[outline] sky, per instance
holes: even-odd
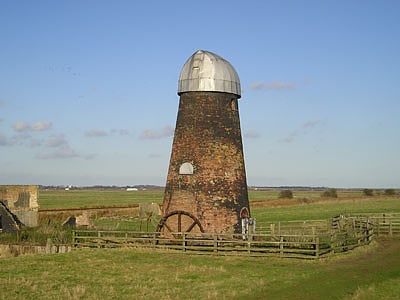
[[[109,1],[95,0],[43,1],[0,0],[0,184],[76,185],[133,185],[146,184],[165,185],[179,101],[177,93],[179,75],[184,62],[199,49],[214,52],[229,61],[237,71],[241,81],[242,95],[239,104],[247,178],[249,186],[320,186],[336,188],[400,188],[400,1],[345,0],[341,1],[269,1],[207,1]]]

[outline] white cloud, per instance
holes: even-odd
[[[108,132],[104,131],[105,130],[92,129],[85,132],[85,134],[86,137],[99,137],[108,136]]]
[[[127,135],[131,134],[130,133],[129,130],[124,128],[119,128],[121,129],[111,129],[110,133],[111,132],[113,134],[118,134],[122,136]]]
[[[32,148],[39,147],[43,145],[43,141],[38,139],[30,139],[30,140],[28,144],[29,147]]]
[[[251,89],[258,90],[292,90],[296,89],[296,85],[292,82],[273,81],[273,82],[266,83],[262,82],[256,82],[251,84],[250,87]]]
[[[40,121],[38,121],[31,126],[31,130],[34,131],[43,131],[51,128],[52,126],[52,122]]]
[[[0,146],[20,146],[32,148],[39,148],[41,152],[34,156],[38,159],[61,159],[80,158],[88,160],[94,158],[97,154],[83,154],[79,153],[72,148],[64,134],[51,135],[44,139],[39,139],[31,137],[31,132],[36,131],[42,131],[51,128],[51,122],[44,122],[40,121],[35,123],[31,126],[26,122],[21,122],[13,124],[12,126],[18,133],[10,138],[0,133]],[[46,153],[46,149],[51,151]]]
[[[312,128],[317,126],[321,124],[321,121],[319,120],[308,120],[310,121],[306,121],[303,125],[302,127],[305,128]]]
[[[27,142],[32,138],[30,134],[26,132],[22,132],[13,136],[12,136],[11,140],[10,145],[16,145],[21,146],[26,145]]]
[[[87,160],[94,158],[98,154],[83,154],[76,151],[70,146],[68,141],[64,134],[60,134],[58,135],[54,135],[50,136],[45,144],[45,146],[49,148],[53,148],[54,150],[50,152],[37,154],[35,158],[42,159],[60,159],[81,158]]]
[[[24,131],[28,131],[32,128],[30,126],[27,122],[21,121],[23,122],[18,122],[14,124],[11,126],[14,130],[19,132]]]
[[[63,134],[59,134],[61,135],[54,135],[50,136],[48,140],[47,141],[46,146],[49,147],[55,148],[60,147],[69,147],[68,144],[68,142]]]
[[[52,126],[52,122],[43,121],[39,121],[31,125],[28,123],[24,121],[23,121],[12,124],[11,126],[14,130],[18,132],[29,131],[44,131],[50,129]]]
[[[87,137],[103,137],[111,135],[118,135],[122,136],[129,135],[130,133],[128,129],[122,128],[115,128],[108,131],[99,129],[93,129],[86,131],[84,135]]]
[[[286,137],[280,140],[280,142],[289,143],[293,142],[297,137],[307,135],[310,131],[319,126],[322,124],[322,121],[318,120],[309,120],[305,122],[299,128],[293,131]]]
[[[45,159],[43,160],[50,159],[65,159],[79,157],[78,153],[74,150],[68,146],[64,146],[59,148],[54,151],[49,153],[41,154],[36,155],[36,158],[41,159]]]
[[[163,128],[159,130],[149,129],[144,130],[141,134],[140,137],[142,139],[159,139],[173,136],[174,132],[174,128],[173,127],[168,125]]]

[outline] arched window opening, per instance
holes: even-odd
[[[231,101],[231,110],[233,111],[237,111],[237,102],[235,98],[232,98]]]
[[[245,218],[249,218],[249,212],[247,208],[248,207],[243,207],[240,212],[240,216],[242,219]]]
[[[186,162],[182,164],[179,169],[179,175],[192,175],[194,170],[193,165],[191,163],[187,162]]]

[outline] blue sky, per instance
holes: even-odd
[[[211,51],[227,59],[238,72],[242,87],[242,97],[239,104],[248,184],[265,186],[298,185],[337,187],[400,188],[400,75],[400,1],[117,1],[35,1],[1,0],[0,5],[0,184],[85,185],[103,184],[108,185],[165,184],[178,105],[177,84],[180,71],[186,60],[198,49]]]

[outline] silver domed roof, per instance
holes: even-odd
[[[231,93],[241,97],[241,92],[240,81],[237,73],[231,64],[220,56],[208,51],[198,50],[187,60],[182,69],[179,79],[178,95],[185,92],[196,91],[211,91]]]

